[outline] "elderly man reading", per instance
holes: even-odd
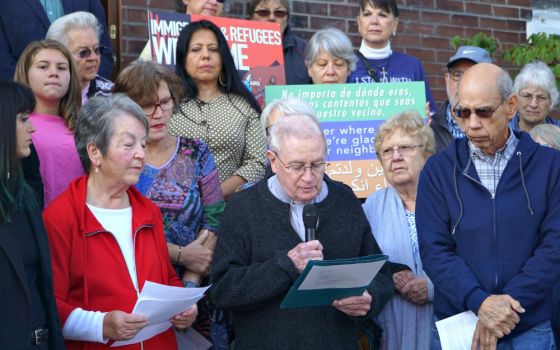
[[[445,150],[428,159],[420,176],[416,210],[416,219],[422,262],[435,287],[434,306],[435,317],[441,319],[469,310],[477,314],[479,320],[473,338],[472,349],[552,349],[554,345],[549,321],[552,307],[552,288],[560,277],[560,152],[536,144],[527,133],[514,132],[507,125],[516,112],[518,99],[512,92],[512,81],[505,71],[490,63],[480,63],[465,71],[458,87],[457,103],[452,109],[467,138],[457,139]],[[439,348],[439,336],[434,328],[432,348]]]
[[[348,258],[375,254],[381,252],[371,233],[369,225],[357,199],[347,186],[324,178],[326,147],[324,136],[317,119],[310,115],[292,115],[279,119],[271,129],[269,159],[275,175],[236,195],[229,202],[223,215],[212,267],[213,286],[212,295],[217,306],[232,310],[236,337],[236,349],[357,349],[359,322],[379,313],[392,294],[393,285],[388,266],[383,268],[363,295],[337,300],[330,306],[281,310],[280,303],[309,260]],[[315,240],[304,242],[303,205],[313,203],[318,207],[319,222]]]

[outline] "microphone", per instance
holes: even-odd
[[[303,208],[302,216],[305,229],[305,241],[307,242],[315,240],[315,235],[318,224],[318,214],[316,206],[312,204],[306,204]]]

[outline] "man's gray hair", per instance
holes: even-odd
[[[264,131],[267,126],[270,117],[274,111],[278,111],[284,116],[295,114],[307,114],[312,115],[316,117],[316,113],[309,103],[302,99],[294,97],[289,97],[273,101],[264,108],[261,114],[260,120]]]
[[[515,79],[513,87],[513,91],[518,95],[522,89],[531,86],[542,89],[550,95],[551,101],[551,108],[555,107],[558,103],[559,97],[559,92],[556,83],[556,77],[550,68],[542,61],[535,61],[525,65]]]
[[[497,86],[500,97],[502,101],[505,100],[510,97],[513,93],[513,82],[510,76],[506,71],[502,69],[497,79]]]
[[[326,140],[318,119],[314,114],[302,114],[292,114],[278,120],[272,127],[270,131],[270,138],[269,149],[277,154],[281,153],[281,146],[283,145],[287,138],[307,139],[320,136],[326,153]]]
[[[325,28],[315,33],[310,39],[306,48],[305,57],[305,62],[308,67],[314,63],[321,49],[326,53],[336,59],[342,59],[346,61],[351,72],[355,69],[357,60],[351,41],[343,32],[336,28]]]
[[[74,136],[77,149],[82,165],[86,172],[89,173],[91,169],[91,162],[87,150],[87,146],[91,144],[100,150],[103,157],[107,154],[114,128],[115,120],[124,115],[132,116],[138,120],[144,127],[147,134],[148,130],[148,121],[143,111],[134,101],[124,94],[119,93],[108,96],[97,96],[89,100],[87,104],[79,111],[77,118]]]
[[[69,41],[68,33],[70,30],[81,29],[91,29],[96,33],[98,40],[102,33],[102,28],[97,19],[93,14],[83,11],[78,11],[63,16],[52,22],[46,34],[46,38],[56,40],[60,42],[65,46],[68,47]]]

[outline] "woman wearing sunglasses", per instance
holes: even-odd
[[[311,82],[305,62],[305,57],[306,41],[299,37],[293,34],[288,23],[290,13],[290,9],[288,0],[251,0],[248,8],[249,19],[264,22],[271,22],[280,24],[283,37],[282,41],[283,43],[284,60],[286,79],[286,84],[290,85],[295,84],[310,84]]]
[[[98,75],[99,68],[104,48],[100,43],[100,37],[102,29],[96,17],[89,12],[79,11],[60,17],[52,23],[46,35],[46,38],[56,40],[62,43],[71,52],[76,64],[82,95],[82,104],[85,104],[89,98],[99,95],[110,95],[113,87],[112,82]]]
[[[40,204],[46,206],[67,187],[71,180],[78,176],[83,175],[84,171],[78,157],[73,132],[76,121],[76,116],[81,107],[80,86],[74,62],[69,51],[57,41],[48,39],[40,41],[34,41],[30,43],[21,55],[16,66],[15,80],[30,87],[38,102],[29,117],[37,130],[33,135],[33,146],[31,150],[31,155],[23,160],[23,169],[26,180],[33,188]]]

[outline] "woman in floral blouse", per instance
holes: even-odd
[[[169,121],[175,104],[181,97],[182,86],[180,80],[165,68],[150,61],[136,61],[123,70],[116,81],[115,92],[121,92],[126,94],[141,106],[149,120],[149,130],[147,138],[145,167],[136,186],[139,191],[149,198],[161,209],[169,253],[173,264],[186,287],[197,287],[203,284],[207,277],[217,237],[217,230],[224,205],[219,178],[213,156],[204,142],[197,140],[169,135]],[[227,343],[226,329],[214,321],[220,315],[205,298],[199,305],[199,318],[193,326],[214,343],[215,348],[219,349],[222,342]]]

